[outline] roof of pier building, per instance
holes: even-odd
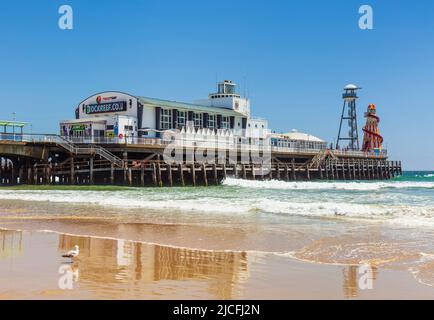
[[[145,105],[159,106],[169,108],[188,111],[207,112],[212,112],[230,116],[242,116],[242,114],[238,112],[228,108],[224,107],[216,107],[206,106],[195,104],[175,101],[159,99],[147,97],[137,96],[138,101]]]
[[[276,134],[276,136],[281,138],[285,138],[289,140],[305,141],[314,142],[325,142],[325,141],[317,137],[306,133],[300,132],[294,129],[290,132],[286,133],[282,133]]]

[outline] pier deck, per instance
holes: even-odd
[[[192,159],[188,161],[185,156],[180,163],[167,163],[163,161],[162,152],[167,144],[157,143],[149,138],[149,143],[135,144],[75,144],[55,135],[36,135],[29,139],[0,140],[0,157],[10,159],[0,167],[0,185],[33,184],[78,185],[97,185],[154,186],[217,185],[227,177],[257,180],[273,179],[287,181],[332,180],[381,180],[390,179],[402,174],[401,161],[389,161],[385,155],[375,156],[357,152],[350,152],[335,150],[285,150],[278,148],[271,150],[271,161],[261,164],[241,160],[234,162],[221,160],[201,162]],[[245,150],[239,149],[238,160]]]

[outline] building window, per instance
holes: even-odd
[[[221,124],[221,128],[224,129],[229,129],[230,127],[230,120],[228,116],[222,116]]]
[[[185,126],[186,122],[186,111],[178,111],[178,126],[181,127]]]
[[[202,114],[200,113],[194,113],[194,126],[197,128],[202,128]]]
[[[216,128],[216,115],[209,115],[208,122],[208,127],[212,129]]]
[[[172,125],[172,113],[170,109],[161,109],[161,115],[160,124],[160,128],[164,130],[171,129]]]

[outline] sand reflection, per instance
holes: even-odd
[[[167,282],[182,281],[186,287],[206,286],[210,296],[217,299],[230,299],[234,297],[236,285],[245,281],[249,277],[247,258],[247,253],[241,252],[226,252],[195,250],[160,246],[122,240],[117,240],[60,235],[58,251],[65,251],[77,244],[80,248],[80,257],[76,263],[80,270],[80,285],[90,288],[107,288],[107,293],[122,297],[124,293],[132,290],[138,293],[149,294],[151,289],[155,289],[155,284]]]

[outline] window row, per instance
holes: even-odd
[[[160,129],[164,130],[173,129],[173,114],[171,109],[161,109],[160,114]],[[177,120],[176,118],[177,127],[182,127],[187,125],[188,117],[187,111],[178,111],[177,114]],[[204,114],[195,112],[192,119],[194,127],[199,128],[203,128],[204,124]],[[208,114],[207,128],[216,129],[218,128],[217,118],[217,114]],[[231,125],[229,116],[221,116],[220,129],[230,129]]]

